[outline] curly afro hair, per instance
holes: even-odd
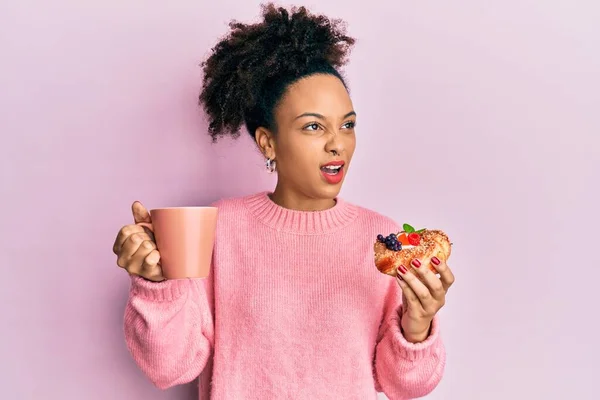
[[[237,138],[243,124],[253,138],[257,128],[262,127],[275,131],[274,110],[289,85],[304,77],[315,74],[328,74],[336,76],[346,85],[338,69],[344,65],[355,40],[347,35],[342,21],[329,19],[325,16],[311,14],[305,7],[295,8],[290,11],[270,3],[262,6],[262,21],[254,24],[246,24],[234,21],[229,24],[231,29],[228,35],[214,46],[209,57],[202,64],[204,75],[203,85],[199,100],[209,118],[209,132],[214,142],[220,137],[228,135]]]

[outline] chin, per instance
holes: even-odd
[[[326,187],[320,188],[319,189],[318,193],[318,197],[324,199],[335,199],[339,194],[341,190],[342,186],[342,184],[338,184],[340,185],[327,185]]]

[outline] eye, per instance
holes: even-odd
[[[319,129],[320,129],[320,125],[316,123],[311,123],[307,125],[302,129],[310,131],[315,131]]]
[[[345,129],[354,129],[356,125],[356,122],[354,121],[347,121],[342,127]]]

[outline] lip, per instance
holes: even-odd
[[[328,166],[339,166],[340,169],[337,175],[330,175],[321,170],[321,173],[322,176],[326,183],[333,185],[336,185],[341,183],[344,177],[345,173],[345,161],[333,161],[322,165],[321,168]]]
[[[328,163],[324,164],[323,164],[319,167],[334,166],[342,166],[342,168],[345,164],[345,162],[340,160],[336,161],[332,161]]]

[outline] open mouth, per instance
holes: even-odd
[[[340,173],[343,166],[344,165],[325,165],[320,168],[323,173],[334,176],[339,174]]]
[[[345,162],[340,160],[336,160],[338,161],[333,161],[323,165],[320,168],[322,176],[327,184],[337,185],[341,183],[344,176],[344,172]]]

